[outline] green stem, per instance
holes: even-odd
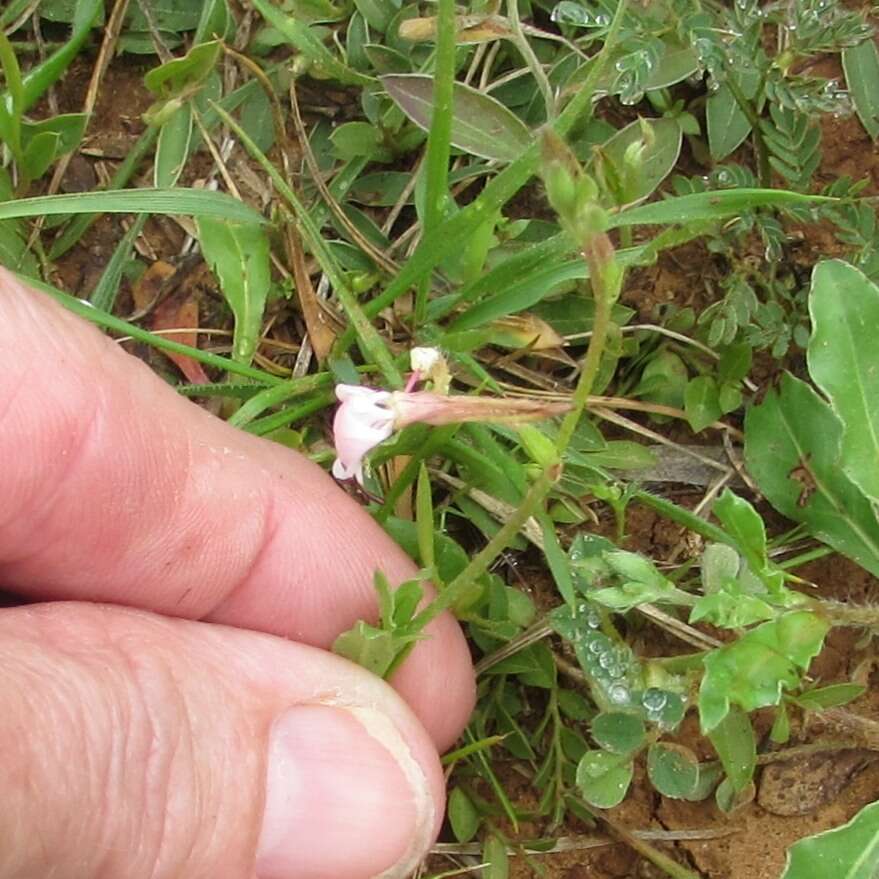
[[[507,548],[519,531],[538,508],[559,476],[556,467],[556,472],[545,471],[535,480],[521,504],[502,527],[477,555],[473,557],[465,569],[440,592],[436,599],[416,616],[411,623],[411,628],[416,631],[421,630],[441,613],[449,608],[465,595],[473,582],[485,573],[501,552]]]
[[[507,0],[507,16],[513,35],[513,41],[525,61],[541,92],[545,106],[545,114],[547,122],[552,122],[556,115],[555,108],[556,104],[553,90],[545,71],[523,31],[519,15],[518,0]]]
[[[771,168],[769,162],[769,153],[760,128],[760,119],[758,114],[751,103],[744,94],[733,76],[728,75],[725,82],[737,104],[748,120],[752,127],[754,142],[758,163],[758,178],[762,187],[767,188],[771,186]]]
[[[448,169],[450,157],[450,142],[452,126],[456,39],[455,0],[439,0],[437,10],[437,36],[433,90],[433,108],[425,160],[425,210],[423,220],[423,236],[433,235],[442,225],[448,191]],[[415,328],[419,327],[425,320],[430,280],[427,275],[418,286],[414,312]]]
[[[794,569],[807,563],[837,552],[829,546],[821,546],[776,563],[778,568],[786,571]]]
[[[585,408],[599,370],[609,328],[613,302],[616,298],[615,291],[608,289],[607,274],[600,265],[590,265],[590,275],[594,294],[595,312],[592,334],[587,352],[583,363],[580,377],[572,398],[572,410],[564,417],[556,442],[556,447],[561,458],[569,444]]]

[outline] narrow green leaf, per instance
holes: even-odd
[[[147,217],[143,214],[139,214],[118,243],[89,299],[92,305],[101,310],[108,312],[112,312],[125,266],[131,256],[133,246],[135,241],[142,231]]]
[[[495,835],[488,837],[484,845],[482,859],[487,866],[482,869],[482,879],[508,879],[509,873],[509,861],[505,843]]]
[[[532,134],[516,116],[497,100],[461,83],[454,83],[450,137],[452,145],[473,155],[488,159],[511,162],[518,158],[533,142]],[[430,130],[433,116],[433,77],[419,74],[381,76],[381,82],[391,97],[409,118],[424,130]]]
[[[751,721],[746,713],[736,708],[732,708],[722,722],[710,732],[709,738],[720,759],[726,773],[735,792],[741,792],[751,783],[756,767],[756,741]]]
[[[804,207],[837,201],[828,197],[808,195],[786,190],[758,189],[754,188],[703,192],[680,196],[627,209],[609,217],[609,226],[613,228],[636,225],[661,225],[675,223],[689,223],[707,220],[719,220],[761,207]]]
[[[261,224],[265,222],[261,215],[243,203],[224,193],[185,188],[165,190],[161,189],[141,188],[140,189],[99,191],[35,197],[0,203],[0,220],[12,218],[90,213],[94,212],[179,214]]]
[[[879,801],[866,806],[850,821],[845,825],[799,841],[790,848],[784,873],[781,879],[868,879],[874,879],[879,869]]]
[[[879,54],[873,37],[872,36],[856,46],[844,49],[842,53],[842,60],[846,81],[858,116],[867,132],[874,141],[879,137]]]
[[[554,524],[549,516],[542,510],[537,516],[544,540],[544,551],[547,562],[559,593],[568,606],[573,606],[576,600],[575,592],[568,559],[560,545]]]
[[[193,119],[191,106],[186,102],[163,122],[158,136],[154,166],[154,183],[157,188],[170,188],[176,185],[188,157],[193,130]]]
[[[425,464],[421,462],[419,469],[416,492],[416,522],[419,553],[422,567],[434,571],[435,569],[434,523],[432,493],[430,478]]]
[[[233,358],[249,365],[256,349],[266,301],[271,281],[268,239],[262,227],[251,223],[234,223],[201,216],[198,221],[199,241],[206,260],[218,278],[224,295],[235,316],[235,325],[233,343]]]
[[[839,260],[826,260],[815,266],[809,298],[812,332],[808,347],[808,364],[811,377],[827,396],[834,411],[843,424],[840,461],[845,474],[874,502],[879,501],[879,350],[876,345],[876,333],[879,326],[879,288],[854,266]]]
[[[844,705],[863,695],[866,689],[863,685],[852,683],[839,683],[813,689],[791,698],[797,705],[808,710],[820,710]]]
[[[27,111],[44,95],[47,90],[59,80],[85,43],[89,37],[91,30],[103,13],[103,0],[78,0],[74,11],[71,34],[65,43],[44,61],[30,69],[22,78],[23,96],[23,110]],[[9,108],[11,103],[8,94],[2,94],[0,100]]]
[[[158,349],[184,355],[211,367],[250,379],[262,385],[281,385],[283,380],[269,373],[198,348],[182,344],[164,336],[156,335],[138,326],[99,309],[36,278],[19,276],[23,282],[47,294],[73,313],[93,324],[121,335],[130,336],[137,341]]]

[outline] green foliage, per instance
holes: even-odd
[[[808,191],[813,175],[821,160],[820,144],[821,140],[820,128],[809,117],[776,103],[771,103],[769,107],[769,117],[761,121],[761,133],[769,153],[768,163],[795,189],[801,191]]]
[[[856,111],[865,129],[874,141],[879,137],[879,52],[871,35],[859,44],[845,49],[841,55],[846,79]]]
[[[811,377],[826,396],[843,427],[839,452],[843,471],[870,500],[879,502],[879,362],[875,354],[874,328],[879,324],[879,288],[853,267],[839,260],[821,262],[814,271],[809,301],[813,327],[808,349],[808,364]]]
[[[454,753],[448,824],[461,844],[483,837],[484,875],[504,879],[516,841],[497,828],[539,827],[547,847],[569,814],[588,821],[589,807],[610,808],[627,796],[636,768],[662,797],[715,800],[730,812],[753,797],[756,745],[749,712],[773,709],[772,741],[785,742],[799,713],[844,705],[863,691],[847,682],[807,683],[805,673],[837,616],[772,560],[773,535],[752,503],[726,490],[702,518],[626,480],[656,477],[655,458],[642,439],[606,439],[600,427],[611,406],[643,406],[657,430],[678,442],[717,445],[716,422],[746,416],[746,466],[771,504],[812,534],[879,574],[873,369],[868,334],[875,323],[879,246],[874,205],[862,197],[864,183],[841,178],[817,193],[822,115],[848,111],[839,85],[811,75],[818,52],[841,52],[854,107],[875,135],[875,51],[862,15],[824,2],[697,4],[689,1],[538,4],[555,22],[551,40],[527,4],[472,20],[446,0],[420,10],[381,0],[253,0],[258,22],[246,55],[266,73],[227,93],[218,72],[222,41],[237,31],[236,10],[222,0],[150,1],[156,35],[133,3],[120,42],[123,51],[154,52],[153,37],[189,51],[148,71],[144,81],[157,97],[146,132],[106,193],[22,199],[21,177],[39,178],[82,140],[82,116],[33,121],[24,115],[81,48],[102,11],[100,2],[43,0],[41,15],[76,22],[60,59],[19,76],[17,49],[6,55],[0,136],[7,145],[0,182],[0,258],[35,276],[48,265],[24,218],[77,216],[52,244],[51,260],[78,241],[94,212],[136,213],[87,306],[53,291],[87,320],[242,378],[182,392],[237,401],[231,424],[280,439],[292,422],[296,447],[326,463],[329,418],[305,419],[329,407],[335,379],[402,387],[406,349],[418,343],[443,350],[458,392],[574,399],[574,415],[525,426],[412,427],[380,448],[364,502],[422,570],[395,591],[377,574],[378,620],[360,621],[334,644],[337,652],[385,677],[392,675],[441,608],[458,614],[480,664],[478,705],[463,745]],[[233,360],[180,344],[109,315],[130,264],[132,246],[151,213],[194,214],[199,245],[234,316]],[[644,498],[657,514],[705,537],[701,555],[661,562],[635,551],[626,516]],[[257,161],[239,181],[245,202],[177,185],[204,174],[205,142],[223,124]],[[631,285],[625,307],[615,301],[626,273],[643,280],[689,264],[693,253],[703,277],[676,290],[673,309]],[[851,264],[826,263],[804,284],[812,252],[794,236],[828,219]],[[699,646],[697,652],[639,656],[644,614]],[[332,351],[287,350],[305,337],[299,321],[314,297],[297,261],[315,284]],[[790,375],[766,388],[772,361],[808,347],[809,370],[823,397]],[[251,365],[263,326],[295,326],[270,373]],[[514,760],[536,796],[524,809],[495,770],[495,750]],[[718,759],[699,764],[706,743],[667,741],[696,710]],[[608,515],[617,524],[616,544],[589,532]],[[705,623],[726,630],[724,647],[706,650]],[[286,112],[290,83],[300,87],[303,121]],[[154,139],[153,190],[123,188],[148,173]],[[432,580],[439,598],[423,603],[421,580]],[[302,165],[293,141],[311,149]]]
[[[619,804],[624,798],[632,781],[634,770],[631,758],[625,755],[616,754],[602,750],[592,750],[583,755],[578,764],[576,777],[577,785],[583,797],[589,804],[599,808],[611,808]]]
[[[822,879],[829,875],[843,879],[872,879],[879,868],[879,803],[871,803],[863,808],[854,818],[842,827],[822,832],[794,844],[789,851],[785,870],[781,879]]]
[[[816,614],[806,611],[794,611],[756,627],[734,642],[708,653],[703,660],[705,671],[699,694],[699,712],[703,733],[708,734],[715,730],[728,715],[732,704],[747,711],[778,704],[784,690],[798,686],[811,661],[820,650],[830,624]]]
[[[241,362],[250,363],[255,352],[270,286],[269,243],[263,227],[254,224],[229,222],[203,217],[198,222],[199,240],[207,262],[217,276],[224,295],[235,317],[235,333],[233,341],[233,357]]]
[[[658,792],[667,797],[675,799],[689,799],[696,794],[699,781],[699,765],[697,757],[690,749],[680,745],[669,743],[657,743],[650,746],[647,757],[647,771],[651,782]]]
[[[333,645],[334,652],[365,667],[380,677],[389,676],[420,637],[420,628],[412,625],[418,605],[424,595],[421,583],[417,580],[406,581],[393,591],[382,573],[375,573],[375,587],[379,602],[379,625],[375,626],[360,620],[352,628],[338,636]]]

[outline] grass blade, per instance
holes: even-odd
[[[99,191],[35,197],[0,203],[0,220],[25,217],[94,213],[143,213],[180,214],[198,216],[211,216],[221,219],[262,224],[266,222],[262,216],[250,207],[224,193],[184,188],[167,190],[144,188],[143,189]]]

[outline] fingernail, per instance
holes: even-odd
[[[270,733],[265,811],[257,852],[256,872],[259,879],[367,879],[407,875],[416,865],[432,835],[433,805],[424,776],[398,731],[387,717],[369,709],[302,704],[288,710],[276,720]]]

